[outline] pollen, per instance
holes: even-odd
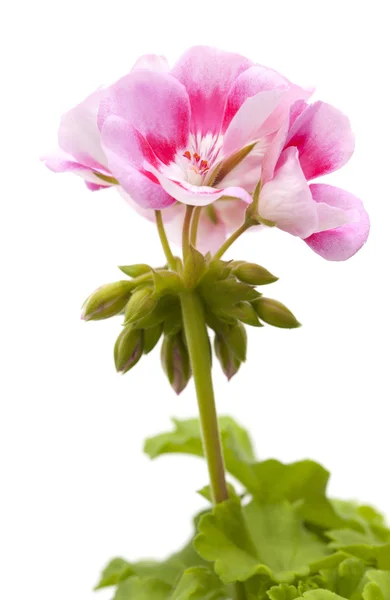
[[[184,152],[183,156],[189,160],[191,160],[192,156],[191,158],[191,153],[187,150],[188,151]]]

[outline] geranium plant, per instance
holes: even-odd
[[[98,90],[62,118],[59,134],[59,150],[43,159],[53,172],[70,171],[82,177],[90,190],[98,191],[114,185],[136,211],[155,222],[165,257],[155,266],[144,264],[121,266],[122,279],[99,287],[85,302],[81,314],[86,322],[120,316],[114,352],[115,369],[126,374],[161,341],[161,364],[174,391],[179,395],[193,377],[200,418],[174,422],[173,430],[146,440],[145,451],[152,459],[164,454],[185,453],[205,458],[210,481],[200,492],[211,506],[194,519],[194,536],[182,549],[163,561],[130,562],[116,557],[105,567],[97,588],[112,586],[114,600],[292,600],[303,597],[308,600],[390,600],[390,530],[374,507],[327,498],[328,471],[311,459],[287,464],[274,460],[257,461],[248,432],[228,417],[217,418],[212,381],[212,362],[215,355],[228,379],[237,373],[247,354],[246,326],[298,328],[297,318],[279,301],[262,294],[277,279],[264,266],[239,260],[224,260],[225,252],[246,230],[276,227],[302,240],[326,260],[347,260],[363,246],[369,233],[369,219],[361,201],[348,192],[326,184],[310,182],[343,166],[353,154],[354,140],[349,121],[339,110],[321,101],[310,103],[311,91],[294,84],[275,71],[235,54],[200,46],[187,51],[171,70],[163,56],[144,55],[128,74],[114,84]],[[178,241],[182,249],[179,257],[171,249]]]

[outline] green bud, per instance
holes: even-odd
[[[86,321],[93,320],[99,320],[111,317],[121,312],[125,306],[129,299],[133,288],[132,282],[128,281],[118,281],[118,282],[107,284],[100,287],[88,297],[83,306],[81,318]]]
[[[206,264],[204,256],[191,245],[186,259],[184,265],[183,277],[186,288],[191,289],[195,288],[201,278],[205,272],[206,268]]]
[[[132,326],[126,326],[118,337],[114,349],[114,358],[117,371],[124,374],[137,364],[141,357],[143,352],[144,334],[142,330],[136,329]]]
[[[231,262],[227,262],[220,260],[212,260],[208,254],[205,256],[206,270],[201,280],[202,286],[206,286],[210,284],[215,282],[224,280],[228,278],[231,273],[232,269]]]
[[[239,321],[237,323],[228,327],[224,337],[226,343],[239,361],[244,362],[246,361],[247,345],[247,336],[245,328]]]
[[[259,321],[259,319],[255,310],[251,304],[247,302],[239,302],[228,309],[227,308],[217,314],[220,315],[222,319],[225,317],[241,321],[251,326],[257,327],[261,327],[262,325]]]
[[[191,376],[190,362],[187,349],[180,334],[177,334],[172,336],[165,336],[163,342],[161,352],[161,361],[164,370],[172,387],[178,395],[184,390]]]
[[[301,325],[288,308],[281,303],[273,299],[262,297],[252,302],[253,306],[261,320],[262,320],[270,325],[281,328],[288,328],[288,329],[300,327]]]
[[[172,305],[169,310],[166,314],[164,322],[163,329],[165,335],[173,335],[179,332],[182,328],[183,324],[182,319],[182,315],[180,306],[178,303]]]
[[[119,269],[124,273],[130,277],[138,277],[145,274],[150,273],[152,271],[151,267],[146,264],[134,264],[136,265],[124,266],[120,266]]]
[[[242,262],[238,267],[234,269],[234,273],[239,280],[245,283],[252,285],[264,285],[272,283],[277,281],[277,277],[273,276],[269,271],[262,267],[254,263],[248,263]]]
[[[125,323],[126,325],[134,322],[146,316],[153,310],[156,305],[156,300],[152,288],[145,286],[146,287],[137,288],[134,292],[126,306],[125,315]]]
[[[217,334],[214,340],[214,345],[215,353],[221,365],[222,369],[228,380],[229,380],[236,374],[240,367],[241,363],[226,343],[223,337]]]
[[[232,278],[229,278],[224,280],[211,282],[204,286],[204,281],[201,282],[200,291],[207,305],[214,310],[222,310],[236,304],[241,301],[251,301],[259,297],[259,293],[251,286],[247,284],[239,282]]]
[[[158,342],[161,336],[163,329],[162,323],[153,327],[144,330],[144,334],[143,353],[146,354],[150,353],[154,349]]]
[[[168,270],[160,270],[158,271],[153,271],[153,277],[155,290],[155,294],[159,296],[166,294],[176,294],[182,292],[184,287],[182,279],[178,274]]]

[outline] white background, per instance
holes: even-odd
[[[1,368],[1,564],[0,597],[9,600],[85,600],[110,598],[110,591],[95,596],[91,590],[105,561],[116,554],[134,559],[152,554],[159,557],[177,548],[190,531],[190,516],[205,504],[194,492],[206,483],[205,464],[192,458],[166,457],[151,464],[141,453],[143,438],[170,427],[170,416],[195,416],[196,404],[192,385],[176,399],[159,368],[158,352],[146,358],[128,376],[118,377],[113,367],[112,348],[120,322],[82,323],[79,318],[81,301],[98,285],[121,277],[115,265],[148,262],[158,265],[164,261],[153,226],[137,217],[114,190],[91,194],[77,177],[51,174],[37,157],[54,145],[59,116],[102,83],[109,83],[128,71],[138,56],[148,52],[164,53],[172,62],[190,45],[203,43],[238,52],[278,70],[297,83],[317,86],[316,96],[337,106],[351,118],[357,139],[356,155],[344,169],[326,179],[363,198],[372,220],[371,238],[363,250],[347,263],[326,263],[299,240],[274,230],[241,239],[234,249],[234,258],[256,260],[281,278],[268,292],[287,304],[305,326],[294,332],[265,328],[250,333],[249,361],[229,386],[215,367],[215,380],[219,412],[232,415],[252,432],[259,456],[291,460],[312,456],[332,471],[331,494],[372,503],[390,515],[389,456],[389,218],[389,97],[387,82],[388,23],[383,0],[364,2],[339,0],[206,2],[190,0],[150,2],[68,0],[62,3],[39,0],[8,4],[1,17],[2,90],[1,95]]]

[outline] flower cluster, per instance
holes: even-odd
[[[256,189],[256,201],[251,214],[256,224],[276,227],[302,239],[316,252],[328,260],[346,260],[366,242],[369,230],[369,219],[360,200],[348,192],[326,184],[310,182],[343,166],[353,154],[354,140],[349,121],[340,111],[321,101],[308,103],[312,91],[297,86],[275,71],[252,62],[242,56],[206,47],[195,47],[188,50],[171,70],[163,56],[148,55],[140,58],[129,73],[112,85],[98,90],[62,118],[59,133],[59,150],[45,158],[46,165],[55,172],[71,171],[81,176],[91,191],[116,185],[131,205],[148,218],[154,219],[154,211],[163,209],[168,235],[174,239],[181,233],[186,205],[201,207],[196,247],[203,252],[215,251],[233,230],[244,222],[247,207],[252,204]]]

